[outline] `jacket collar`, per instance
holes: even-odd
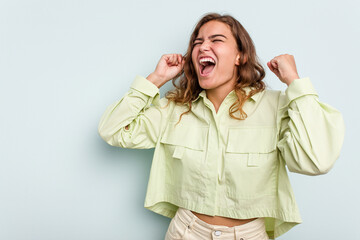
[[[230,100],[234,100],[237,99],[237,94],[236,96],[235,90],[233,90],[225,97],[224,101],[228,99]],[[197,101],[200,97],[204,98],[208,98],[206,96],[206,90],[202,90],[199,94],[197,98],[192,101],[193,102]],[[256,102],[258,101],[260,96],[261,96],[260,92],[259,92],[250,97],[250,98]],[[251,88],[249,87],[245,87],[244,89],[247,95],[251,90]]]

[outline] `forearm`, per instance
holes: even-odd
[[[158,89],[151,83],[147,80],[139,76],[134,81],[130,90],[125,95],[123,98],[109,106],[102,116],[98,126],[98,131],[101,136],[109,145],[130,148],[149,148],[153,146],[157,138],[162,117],[162,113],[159,108],[151,106],[152,103],[158,101],[159,96]]]
[[[342,115],[339,111],[327,104],[320,102],[316,93],[311,89],[311,85],[308,79],[301,83],[302,79],[298,79],[287,93],[287,97],[290,102],[285,108],[281,109],[282,113],[280,140],[278,145],[283,157],[287,164],[290,171],[311,175],[323,174],[328,172],[332,167],[335,161],[339,156],[343,141],[345,128]]]

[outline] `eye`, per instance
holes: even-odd
[[[214,39],[213,42],[219,41],[220,42],[224,42],[222,40],[218,39]]]
[[[195,42],[194,44],[193,42],[193,46],[200,44],[202,42]]]

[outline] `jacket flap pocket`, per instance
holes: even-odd
[[[170,122],[166,128],[163,135],[160,140],[161,143],[169,144],[179,146],[181,146],[197,150],[204,150],[208,131],[208,127],[185,124],[177,124]]]
[[[267,153],[271,152],[276,149],[276,128],[271,126],[267,127],[263,126],[259,127],[253,126],[255,127],[237,128],[229,128],[228,137],[226,152],[235,153]]]

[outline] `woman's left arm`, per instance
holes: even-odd
[[[284,82],[289,86],[284,93],[280,97],[280,104],[278,110],[279,141],[277,146],[280,151],[280,158],[285,161],[289,171],[309,175],[318,175],[327,173],[332,167],[340,154],[344,138],[345,127],[342,115],[338,110],[327,104],[320,102],[317,94],[309,78],[299,78],[296,71],[295,62],[292,55],[280,55],[268,63],[269,68]],[[285,72],[289,75],[277,74],[273,71],[276,66],[278,73]],[[278,65],[273,65],[275,61]],[[290,70],[295,68],[295,72]]]

